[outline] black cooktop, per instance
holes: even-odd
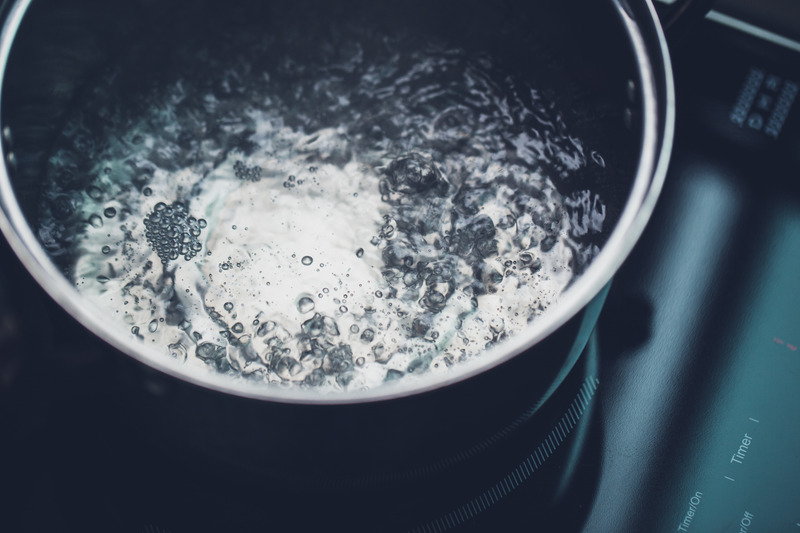
[[[616,277],[597,331],[573,373],[535,421],[481,455],[419,482],[398,482],[386,488],[296,488],[257,478],[244,478],[189,459],[139,428],[126,414],[125,396],[109,377],[120,372],[120,357],[110,353],[48,300],[18,265],[3,241],[0,253],[0,531],[116,531],[140,533],[175,533],[205,531],[409,531],[420,532],[501,531],[630,532],[653,531],[800,531],[800,394],[800,195],[800,118],[794,102],[800,81],[800,53],[707,21],[675,51],[678,117],[674,157],[663,197],[641,242]]]

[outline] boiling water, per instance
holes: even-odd
[[[173,71],[134,88],[125,87],[123,67],[110,70],[85,93],[67,119],[51,157],[39,231],[42,242],[85,297],[104,310],[136,338],[187,364],[262,381],[328,389],[363,388],[425,372],[442,372],[523,330],[553,302],[573,278],[574,271],[597,251],[575,237],[601,230],[606,208],[587,191],[563,198],[553,181],[603,159],[570,134],[556,109],[529,83],[500,72],[491,58],[408,36],[385,37],[357,30],[335,42],[304,40],[309,53],[278,46],[278,35],[249,42],[246,61],[231,52],[242,44],[184,51]]]

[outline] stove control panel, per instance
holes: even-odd
[[[800,532],[800,426],[797,422],[800,409],[800,259],[800,206],[787,204],[776,206],[769,216],[770,226],[761,234],[771,236],[761,244],[764,265],[742,290],[748,304],[746,311],[730,317],[732,336],[720,340],[719,353],[725,358],[707,382],[716,391],[713,395],[700,399],[693,412],[675,422],[674,432],[693,442],[687,450],[675,457],[676,486],[675,495],[662,516],[663,531],[701,532],[729,531],[752,532]]]
[[[800,533],[800,213],[800,52],[709,21],[672,51],[677,93],[675,147],[664,193],[641,242],[617,277],[609,299],[629,297],[645,301],[652,319],[643,325],[639,343],[618,353],[606,351],[601,359],[605,396],[600,395],[605,433],[603,467],[597,499],[582,533],[622,532],[745,533]],[[600,335],[626,335],[625,330],[601,330]]]

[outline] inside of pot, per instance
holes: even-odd
[[[542,314],[558,312],[558,297],[588,270],[614,229],[631,189],[641,151],[636,62],[626,33],[611,2],[552,1],[352,2],[268,2],[43,0],[30,3],[16,35],[3,79],[2,112],[5,151],[14,155],[9,171],[16,198],[41,247],[72,288],[75,305],[92,309],[89,328],[115,329],[124,350],[209,376],[208,381],[231,378],[257,386],[345,392],[450,376],[466,363],[500,351],[508,339],[531,334]]]

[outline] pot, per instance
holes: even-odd
[[[0,177],[0,227],[24,265],[52,297],[83,326],[137,363],[126,367],[127,380],[149,385],[135,394],[144,414],[137,423],[179,445],[181,452],[291,479],[367,481],[420,476],[455,457],[470,457],[537,414],[576,363],[594,327],[612,277],[634,245],[652,211],[666,172],[674,122],[672,77],[664,38],[651,2],[509,1],[499,6],[486,2],[442,2],[435,5],[355,3],[345,6],[309,0],[278,8],[278,3],[242,2],[224,9],[212,2],[155,2],[141,0],[119,5],[93,0],[7,2],[0,51],[3,66],[2,121],[5,170]],[[143,335],[118,321],[76,289],[74,268],[52,246],[63,234],[42,223],[43,212],[68,220],[78,216],[61,189],[54,195],[46,177],[71,109],[107,71],[122,77],[124,84],[110,84],[121,101],[143,88],[148,78],[172,66],[170,49],[200,37],[223,39],[217,28],[239,23],[244,35],[261,24],[277,35],[294,20],[304,20],[308,33],[331,31],[333,42],[345,46],[337,35],[349,27],[368,28],[371,38],[401,29],[419,39],[428,36],[474,54],[500,58],[498,65],[514,65],[516,77],[536,76],[542,93],[551,97],[592,154],[576,163],[554,163],[542,167],[553,173],[561,196],[575,201],[567,213],[577,243],[573,258],[584,252],[586,261],[572,260],[577,273],[555,303],[515,335],[448,369],[372,388],[344,387],[343,391],[322,394],[312,387],[283,387],[207,369],[237,370],[247,362],[208,356],[196,337],[193,356],[211,364],[189,365],[142,340]],[[427,165],[427,157],[411,150],[384,166],[385,198],[403,189],[392,178],[392,168]],[[87,172],[67,175],[65,188],[91,198],[103,177]],[[233,167],[256,182],[255,168],[238,161]],[[275,48],[291,56],[294,39],[286,36]],[[587,228],[585,221],[598,213],[602,210],[603,222]],[[329,164],[343,166],[333,151]]]

